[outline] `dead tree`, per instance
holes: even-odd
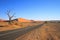
[[[6,13],[9,19],[9,24],[11,24],[11,21],[15,14],[15,12],[12,16],[11,14],[10,16],[11,10],[7,10],[7,13]]]

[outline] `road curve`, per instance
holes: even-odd
[[[4,32],[0,32],[0,40],[14,40],[19,37],[27,33],[28,32],[29,32],[35,29],[40,27],[46,23],[44,23],[39,25],[38,25],[34,27],[28,27],[19,29],[8,31]]]

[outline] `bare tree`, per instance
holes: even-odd
[[[11,13],[11,10],[7,10],[7,13],[6,13],[9,19],[9,24],[11,24],[11,21],[15,14],[15,12],[12,16],[10,13]]]

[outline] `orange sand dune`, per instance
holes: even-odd
[[[22,18],[18,18],[18,21],[21,22],[31,22],[33,21]]]

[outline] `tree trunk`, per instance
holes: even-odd
[[[9,24],[11,24],[11,18],[9,18]]]

